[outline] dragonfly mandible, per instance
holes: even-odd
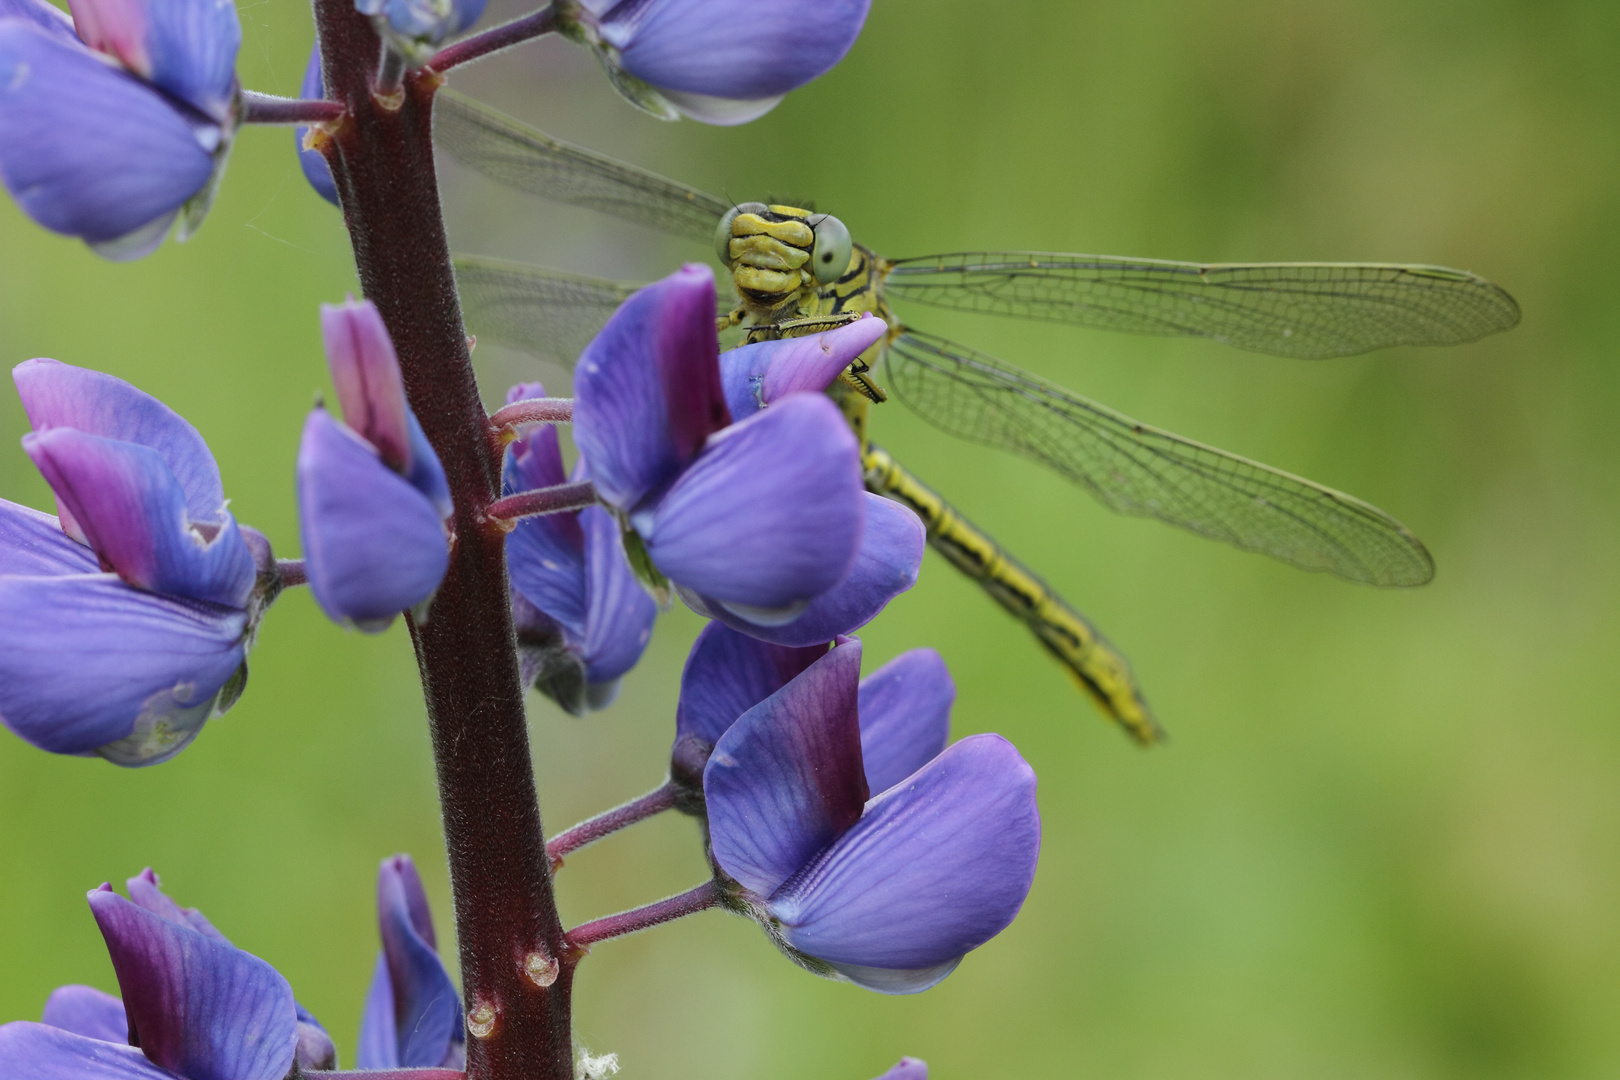
[[[1504,290],[1471,273],[1425,265],[1301,263],[1200,264],[1104,256],[1018,252],[973,252],[890,260],[854,242],[838,218],[793,207],[731,202],[555,138],[462,95],[439,91],[434,140],[452,158],[507,186],[673,233],[713,241],[738,296],[717,313],[719,326],[743,326],[751,338],[818,331],[867,311],[885,319],[891,329],[832,389],[862,442],[869,489],[910,505],[923,519],[932,546],[1030,629],[1107,713],[1143,744],[1163,736],[1125,660],[1080,613],[867,436],[867,410],[889,390],[925,420],[949,433],[1042,463],[1118,512],[1156,519],[1312,570],[1380,586],[1417,586],[1431,580],[1434,562],[1420,541],[1393,517],[1366,502],[1303,478],[1142,423],[1005,362],[906,325],[893,314],[891,300],[1139,333],[1208,337],[1246,350],[1307,359],[1347,356],[1387,346],[1467,343],[1517,325],[1519,306]],[[568,365],[635,286],[498,260],[458,255],[455,271],[471,332]]]

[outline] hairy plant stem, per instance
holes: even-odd
[[[666,782],[661,787],[626,803],[585,820],[554,836],[547,846],[547,851],[555,866],[560,865],[566,855],[583,848],[615,832],[673,808],[676,802],[677,792],[673,783]]]
[[[439,51],[429,62],[428,66],[437,72],[444,72],[461,65],[481,59],[532,39],[552,33],[556,26],[554,7],[549,5],[530,14],[459,41]]]
[[[489,519],[506,526],[522,518],[583,509],[597,502],[596,490],[589,480],[520,492],[501,499],[489,505],[486,512]]]
[[[565,956],[566,945],[555,903],[530,757],[501,531],[486,527],[486,511],[499,495],[500,462],[491,445],[489,421],[479,397],[457,299],[438,195],[430,134],[432,98],[441,80],[431,72],[407,73],[396,97],[374,99],[372,79],[382,47],[368,19],[356,12],[352,0],[314,0],[326,87],[348,114],[317,140],[332,167],[364,294],[376,304],[393,338],[411,404],[444,467],[454,499],[451,563],[425,621],[410,623],[427,706],[447,849],[466,1011],[485,1019],[467,1041],[467,1080],[573,1080],[570,1007],[573,963],[563,963],[557,978],[543,986],[524,973],[529,956]]]
[[[247,124],[290,125],[304,125],[334,120],[342,115],[343,108],[339,103],[325,100],[285,98],[244,89],[241,93],[241,122]]]
[[[587,922],[568,932],[567,938],[574,951],[579,952],[600,941],[637,932],[717,906],[721,903],[721,895],[715,882],[711,880],[691,890],[654,903]]]

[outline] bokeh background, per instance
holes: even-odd
[[[1350,490],[1396,513],[1431,545],[1440,572],[1426,589],[1386,593],[1296,571],[1150,522],[1115,518],[1041,468],[948,439],[893,405],[874,419],[877,434],[1089,613],[1131,658],[1174,741],[1143,753],[1105,724],[1018,627],[930,554],[919,585],[864,633],[869,667],[918,644],[941,650],[959,682],[955,732],[1000,731],[1040,773],[1045,857],[1022,918],[933,992],[887,999],[794,969],[748,923],[715,913],[598,948],[579,974],[578,1037],[637,1077],[865,1079],[906,1053],[927,1057],[939,1078],[1609,1078],[1620,1072],[1620,563],[1620,6],[1599,2],[1230,0],[1226,3],[880,0],[848,61],[756,124],[730,131],[647,120],[616,100],[588,55],[555,42],[458,72],[455,85],[559,134],[736,199],[812,200],[887,255],[1018,247],[1212,260],[1395,260],[1464,266],[1506,285],[1524,305],[1521,328],[1477,345],[1310,363],[1241,354],[1208,342],[1132,338],[919,309],[901,314],[1155,423]],[[34,1018],[55,984],[115,985],[82,892],[155,865],[175,895],[282,970],[351,1056],[376,940],[371,888],[378,859],[408,850],[423,868],[444,931],[449,902],[420,697],[404,628],[373,638],[336,630],[297,592],[279,602],[263,629],[246,698],[174,763],[142,772],[45,755],[0,737],[0,1018]],[[0,349],[7,365],[41,354],[118,373],[166,400],[200,426],[220,459],[235,512],[296,554],[292,461],[303,415],[325,382],[314,308],[354,287],[339,215],[305,188],[286,128],[243,132],[218,206],[197,238],[135,265],[107,265],[0,204]],[[581,722],[533,697],[531,722],[545,818],[556,829],[660,781],[681,663],[699,622],[672,610],[614,708]],[[706,251],[506,192],[446,165],[442,176],[455,246],[622,278],[651,277]],[[660,819],[570,859],[558,888],[570,924],[690,886],[704,873],[693,827]],[[313,29],[298,0],[244,3],[243,84],[295,93]],[[49,494],[17,446],[25,418],[9,393],[0,405],[0,496],[45,507]],[[518,375],[563,378],[488,346],[478,351],[491,401]]]

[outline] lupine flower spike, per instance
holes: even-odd
[[[858,562],[868,507],[856,443],[835,405],[821,393],[788,393],[764,411],[733,425],[720,378],[712,273],[703,266],[689,265],[628,299],[581,357],[576,375],[575,436],[597,494],[624,526],[630,561],[656,589],[667,581],[712,609],[720,608],[749,626],[781,626],[802,617],[813,602],[846,581]]]
[[[996,735],[978,735],[959,741],[899,780],[888,774],[888,761],[868,779],[859,712],[859,643],[848,639],[740,718],[717,740],[703,779],[711,848],[729,904],[755,918],[788,956],[813,971],[886,993],[916,993],[946,977],[967,953],[1000,932],[1015,917],[1032,883],[1040,837],[1034,774],[1010,744]],[[933,731],[925,722],[914,744],[903,723],[889,733],[907,749],[925,753],[932,747]],[[869,790],[887,781],[892,786],[869,798]]]
[[[14,368],[14,381],[34,430],[22,443],[57,495],[60,519],[0,499],[0,721],[25,740],[49,752],[101,756],[124,766],[163,762],[187,746],[208,719],[230,709],[246,685],[246,657],[262,612],[280,587],[268,544],[261,535],[239,526],[226,508],[219,470],[197,429],[156,399],[113,376],[38,358]]]
[[[196,229],[209,207],[237,125],[237,85],[234,69],[241,33],[234,4],[203,0],[75,0],[71,22],[45,0],[0,0],[0,179],[29,216],[48,229],[84,239],[98,253],[117,260],[139,258],[155,250],[177,218],[182,241]]]
[[[638,583],[624,553],[620,526],[604,508],[593,506],[577,511],[533,517],[518,522],[506,541],[523,678],[575,716],[608,704],[616,692],[619,678],[635,665],[648,643],[657,613],[656,603]],[[563,484],[566,479],[557,432],[551,424],[530,427],[506,451],[503,485],[506,494]],[[538,383],[514,386],[507,396],[508,403],[545,397]]]
[[[449,554],[445,522],[452,510],[445,473],[408,404],[395,350],[379,314],[370,301],[350,301],[342,305],[322,305],[321,318],[327,357],[345,422],[336,421],[320,406],[312,411],[305,425],[297,465],[301,533],[308,580],[317,601],[330,618],[368,632],[383,631],[401,611],[423,606],[436,590],[447,568]]]
[[[846,55],[864,24],[871,0],[562,0],[556,5],[558,30],[595,51],[615,88],[630,102],[656,116],[671,120],[683,115],[711,124],[741,124],[766,113],[789,92],[824,74]]]

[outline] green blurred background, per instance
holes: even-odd
[[[1440,572],[1427,589],[1387,593],[1303,573],[1153,523],[1113,517],[1040,468],[949,440],[892,405],[874,419],[876,433],[1089,613],[1130,657],[1174,741],[1144,753],[1103,722],[1021,630],[930,554],[919,585],[865,633],[868,667],[917,644],[940,649],[959,681],[956,734],[995,729],[1013,739],[1040,774],[1045,856],[1022,918],[931,993],[886,999],[794,969],[748,923],[713,913],[597,949],[578,978],[577,1033],[594,1051],[618,1051],[628,1076],[865,1080],[905,1052],[929,1059],[938,1078],[1614,1077],[1620,1069],[1620,740],[1617,707],[1620,362],[1620,7],[1609,3],[1237,0],[1228,3],[880,0],[848,61],[756,124],[730,131],[649,121],[616,100],[589,56],[554,42],[457,73],[454,84],[555,132],[732,197],[813,200],[886,255],[1001,247],[1208,259],[1397,260],[1464,266],[1504,284],[1524,305],[1520,329],[1474,346],[1308,363],[1242,354],[1205,342],[1132,338],[919,309],[901,314],[1160,425],[1352,491],[1394,512],[1432,546]],[[82,891],[155,865],[174,894],[286,974],[350,1059],[376,940],[371,887],[379,857],[414,852],[446,931],[448,895],[419,690],[404,628],[373,638],[336,630],[297,592],[266,621],[246,698],[174,763],[142,772],[46,755],[0,737],[0,1019],[33,1018],[57,983],[115,985]],[[197,238],[135,265],[109,266],[0,205],[0,342],[7,365],[40,354],[117,373],[160,396],[199,425],[220,459],[235,513],[296,554],[292,460],[303,414],[325,381],[314,310],[354,286],[340,218],[303,184],[285,128],[243,132],[219,204]],[[650,787],[662,777],[679,668],[699,620],[673,610],[614,708],[581,723],[532,698],[532,728],[545,817],[554,829]],[[704,254],[608,221],[508,194],[446,165],[447,212],[457,248],[634,279]],[[657,820],[571,859],[558,884],[568,923],[687,888],[704,870],[691,824]],[[302,3],[244,4],[243,84],[294,93],[313,31]],[[11,394],[0,399],[0,496],[47,507],[49,494],[15,443],[26,423]],[[559,377],[487,346],[478,352],[491,401],[519,374]]]

